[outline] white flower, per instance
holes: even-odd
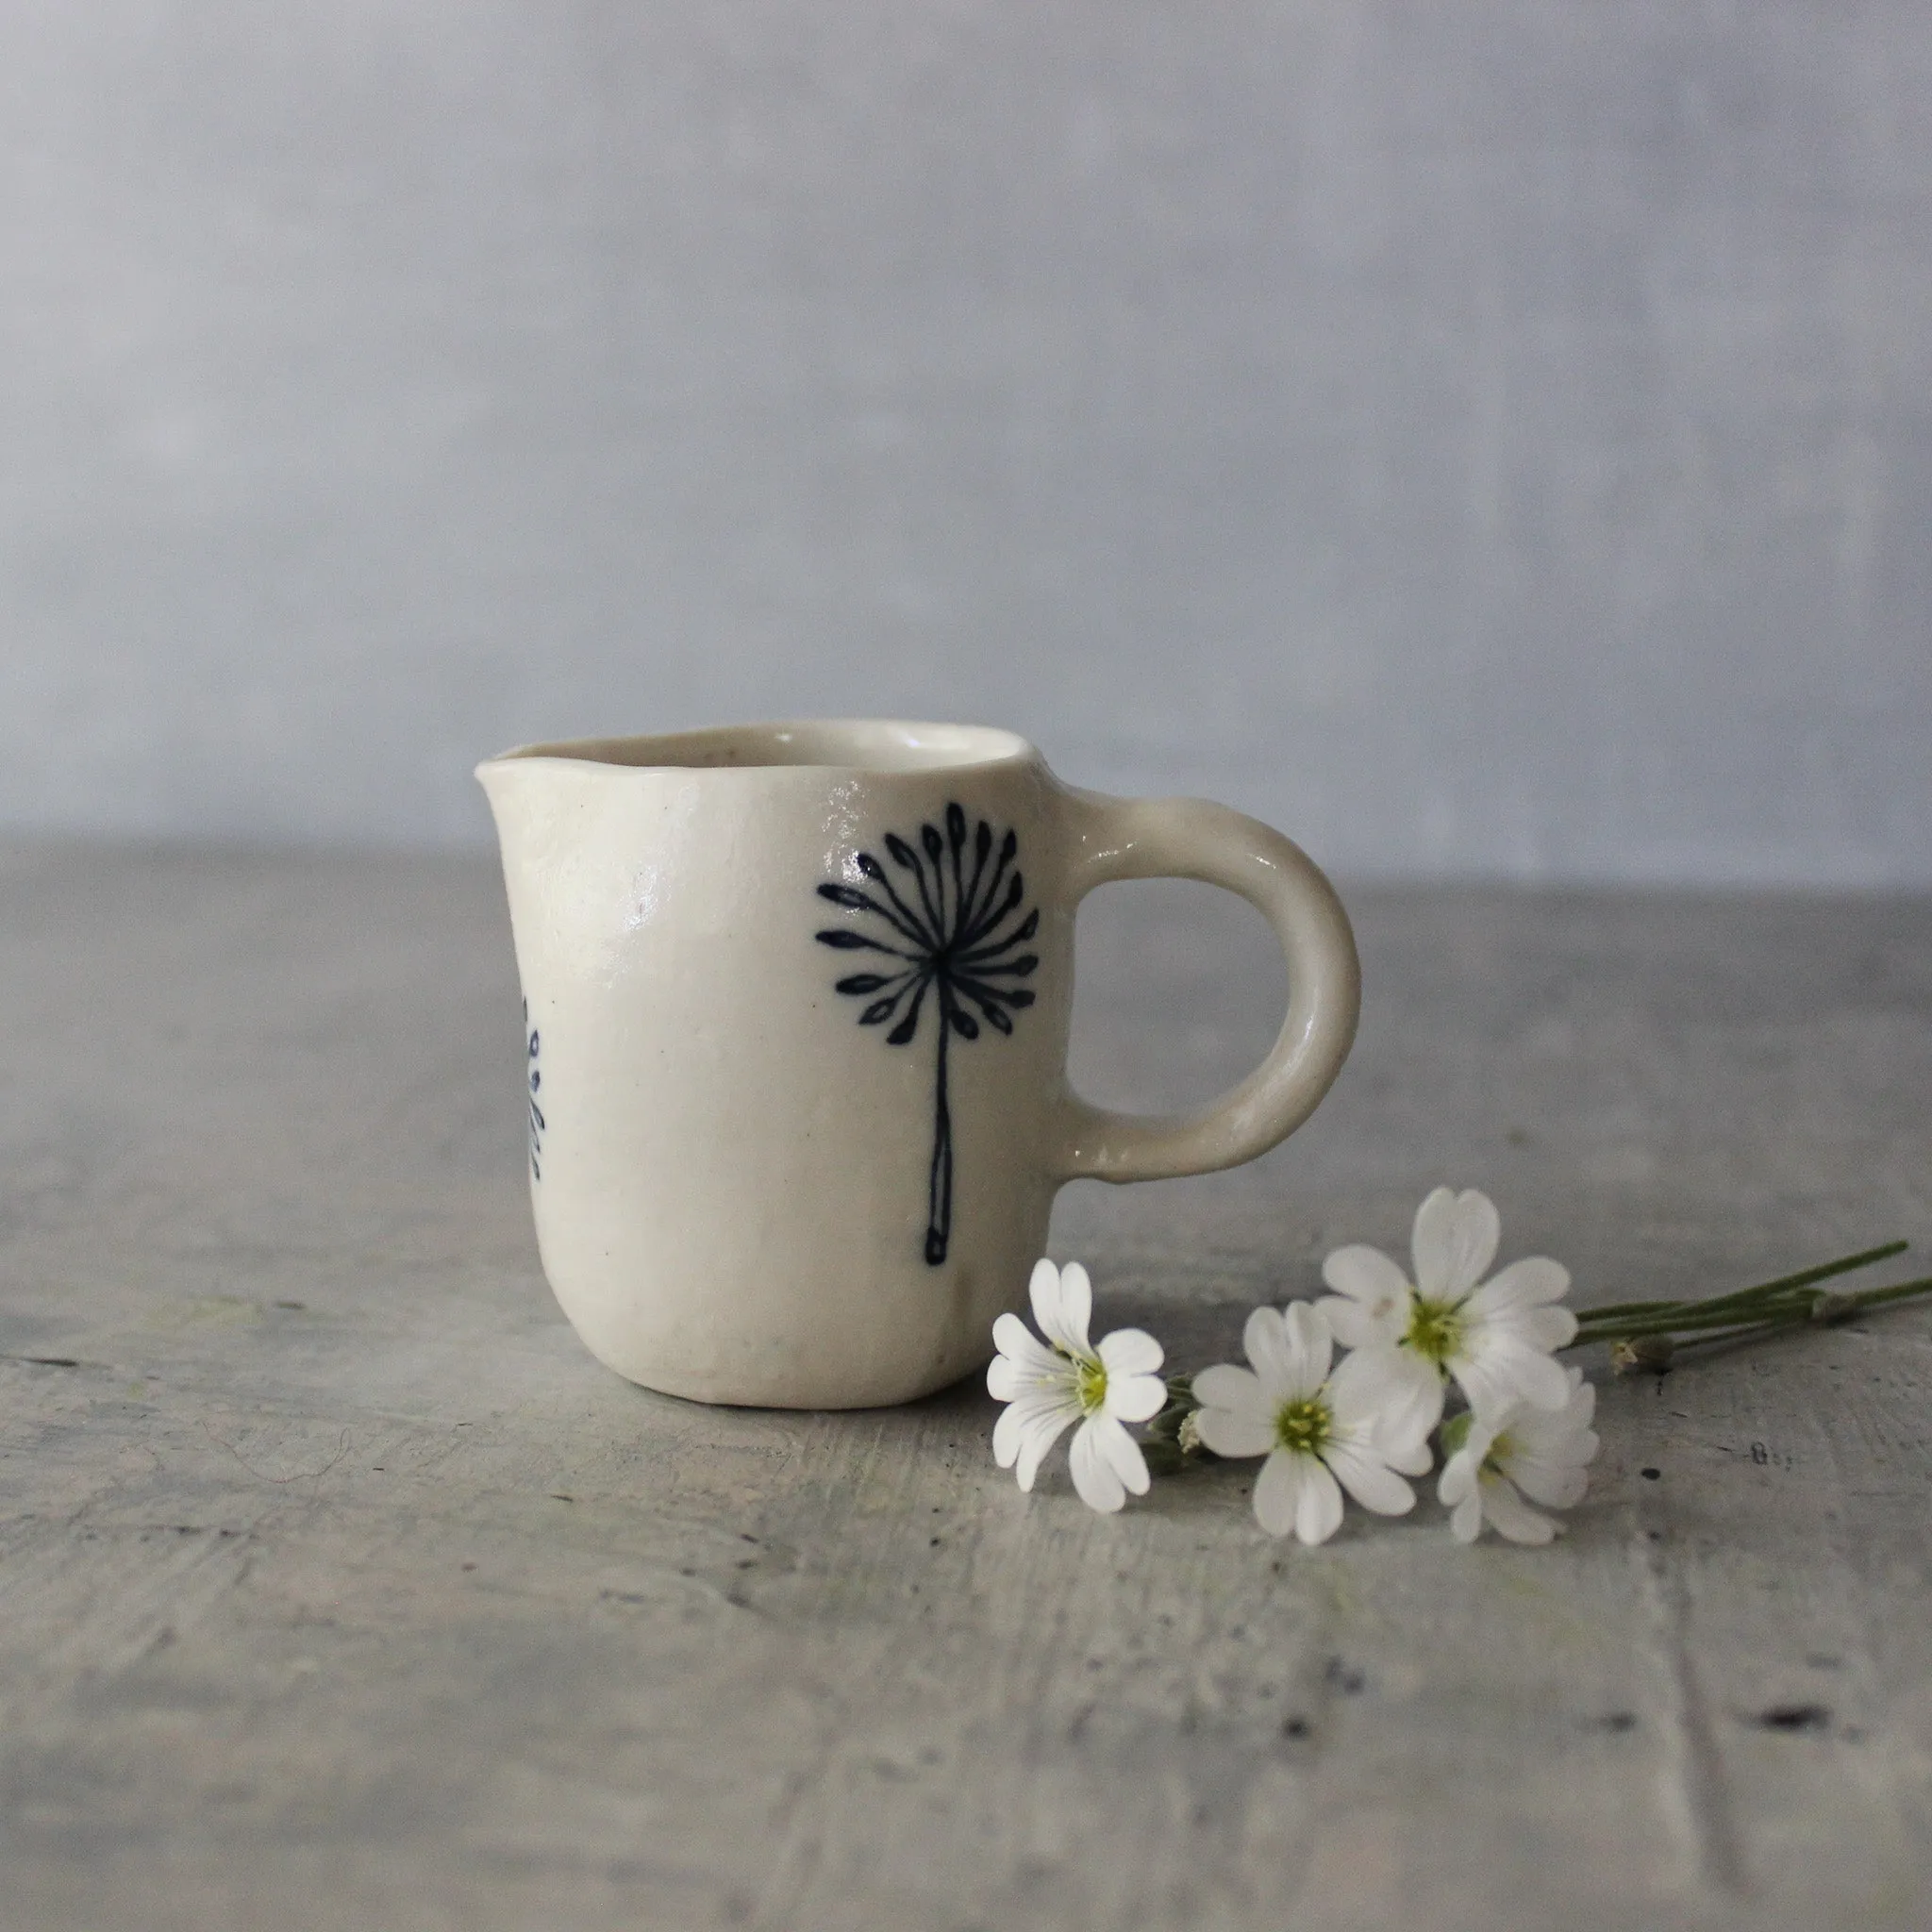
[[[1000,1315],[992,1335],[1000,1353],[988,1369],[988,1391],[1007,1406],[994,1427],[993,1448],[999,1467],[1015,1467],[1020,1489],[1030,1491],[1044,1454],[1071,1424],[1080,1424],[1071,1445],[1070,1467],[1075,1491],[1090,1507],[1104,1513],[1121,1510],[1127,1492],[1145,1494],[1150,1481],[1142,1450],[1122,1424],[1146,1421],[1159,1411],[1166,1398],[1165,1384],[1156,1373],[1163,1360],[1161,1346],[1142,1330],[1123,1328],[1105,1337],[1095,1349],[1087,1340],[1091,1311],[1091,1286],[1086,1269],[1075,1262],[1059,1271],[1044,1257],[1033,1268],[1030,1294],[1035,1320],[1050,1346],[1043,1346],[1015,1314]]]
[[[1217,1455],[1233,1457],[1266,1456],[1252,1496],[1260,1526],[1278,1537],[1292,1532],[1306,1544],[1318,1544],[1331,1536],[1342,1518],[1342,1487],[1366,1507],[1382,1514],[1401,1514],[1413,1507],[1414,1492],[1397,1470],[1419,1475],[1430,1468],[1424,1430],[1415,1430],[1413,1400],[1405,1383],[1374,1355],[1350,1355],[1330,1375],[1333,1338],[1320,1310],[1299,1302],[1283,1312],[1264,1306],[1252,1311],[1242,1338],[1252,1370],[1226,1363],[1207,1369],[1193,1378],[1200,1440]]]
[[[1342,1344],[1385,1357],[1406,1382],[1428,1429],[1441,1417],[1444,1378],[1454,1376],[1478,1416],[1492,1418],[1515,1402],[1552,1411],[1564,1407],[1572,1385],[1552,1354],[1576,1335],[1576,1316],[1557,1304],[1571,1285],[1567,1270],[1547,1257],[1520,1259],[1483,1283],[1501,1239],[1498,1210],[1482,1192],[1437,1188],[1418,1209],[1412,1236],[1413,1287],[1395,1261],[1375,1248],[1357,1244],[1333,1251],[1324,1263],[1324,1280],[1338,1292],[1316,1303]]]
[[[1567,1371],[1568,1395],[1564,1407],[1554,1413],[1517,1402],[1490,1421],[1471,1415],[1466,1437],[1445,1463],[1438,1487],[1439,1499],[1452,1508],[1451,1530],[1458,1541],[1474,1542],[1486,1520],[1505,1538],[1520,1543],[1547,1543],[1561,1528],[1555,1520],[1527,1506],[1524,1495],[1554,1508],[1572,1507],[1587,1489],[1587,1467],[1597,1452],[1600,1441],[1591,1428],[1596,1391],[1574,1367]]]

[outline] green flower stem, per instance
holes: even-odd
[[[1651,1335],[1672,1335],[1732,1327],[1747,1322],[1767,1321],[1779,1324],[1809,1320],[1808,1304],[1773,1309],[1728,1309],[1701,1314],[1684,1313],[1641,1321],[1609,1324],[1586,1329],[1581,1327],[1569,1347],[1580,1347],[1595,1341],[1632,1340]]]
[[[1788,1335],[1807,1325],[1801,1323],[1783,1321],[1750,1324],[1687,1337],[1683,1345],[1687,1347],[1715,1346],[1727,1343],[1746,1343],[1769,1340],[1780,1335]]]
[[[1867,1251],[1819,1265],[1773,1281],[1698,1303],[1698,1307],[1755,1307],[1825,1280],[1893,1257],[1907,1250],[1908,1242],[1898,1239]]]
[[[1576,1311],[1580,1320],[1593,1320],[1600,1316],[1608,1319],[1638,1319],[1656,1315],[1672,1309],[1695,1306],[1694,1301],[1675,1300],[1657,1300],[1653,1301],[1633,1301],[1607,1305]]]
[[[1618,1323],[1590,1323],[1568,1346],[1640,1339],[1650,1335],[1687,1336],[1707,1340],[1723,1338],[1707,1331],[1736,1330],[1754,1324],[1763,1330],[1822,1323],[1839,1324],[1867,1309],[1932,1293],[1932,1276],[1889,1287],[1847,1295],[1830,1293],[1789,1294],[1783,1300],[1725,1308],[1720,1301],[1681,1305],[1688,1312]]]
[[[1724,1331],[1687,1336],[1684,1346],[1754,1341],[1814,1325],[1821,1322],[1835,1325],[1868,1308],[1932,1291],[1932,1280],[1899,1285],[1896,1289],[1874,1291],[1862,1297],[1829,1298],[1831,1305],[1801,1315],[1772,1320]]]
[[[1865,1309],[1923,1295],[1932,1291],[1932,1277],[1923,1277],[1885,1289],[1867,1291],[1845,1296],[1824,1295],[1813,1297],[1812,1317],[1839,1321]],[[1832,1304],[1829,1315],[1821,1315],[1822,1304]]]
[[[1908,1241],[1896,1240],[1878,1246],[1719,1297],[1686,1301],[1639,1301],[1604,1305],[1578,1311],[1579,1322],[1592,1325],[1609,1319],[1638,1319],[1656,1316],[1669,1310],[1692,1309],[1705,1310],[1743,1306],[1805,1287],[1895,1256],[1907,1250]]]

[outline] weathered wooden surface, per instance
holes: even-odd
[[[1305,1553],[1257,1534],[1239,1467],[1172,1482],[1118,1521],[1093,1518],[1057,1475],[1028,1500],[990,1461],[991,1403],[972,1385],[908,1410],[829,1417],[707,1410],[619,1383],[577,1345],[537,1274],[520,1165],[519,1041],[500,888],[484,863],[26,851],[0,858],[0,991],[8,1024],[0,1141],[0,1924],[12,1927],[386,1927],[1150,1928],[1924,1924],[1932,1872],[1931,1316],[1911,1312],[1603,1392],[1601,1467],[1570,1538],[1548,1552],[1455,1548],[1434,1504]],[[1356,892],[1369,987],[1358,1057],[1314,1124],[1262,1164],[1231,1176],[1063,1197],[1055,1248],[1093,1267],[1105,1323],[1145,1321],[1185,1363],[1230,1355],[1252,1299],[1311,1290],[1320,1254],[1344,1238],[1401,1246],[1415,1202],[1438,1179],[1487,1187],[1504,1209],[1506,1255],[1543,1249],[1572,1264],[1582,1298],[1717,1288],[1894,1233],[1932,1239],[1932,905],[1721,900]],[[1113,891],[1092,905],[1077,1065],[1100,1097],[1135,1103],[1206,1092],[1260,1049],[1279,976],[1243,909],[1178,887]]]

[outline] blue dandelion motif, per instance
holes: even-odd
[[[542,1136],[547,1125],[540,1101],[541,1074],[539,1063],[541,1043],[539,1030],[529,1024],[528,1002],[526,997],[523,1003],[528,1070],[528,1151],[533,1179],[541,1179],[541,1158]]]
[[[1025,891],[1014,830],[999,839],[984,818],[970,834],[963,808],[950,802],[943,827],[922,824],[916,843],[891,832],[882,842],[898,876],[870,852],[860,851],[853,861],[872,891],[828,881],[818,886],[818,895],[868,923],[819,930],[817,941],[837,950],[882,955],[887,964],[837,980],[837,992],[868,1002],[857,1018],[861,1026],[892,1025],[883,1038],[891,1047],[908,1046],[915,1038],[929,995],[937,1016],[934,1122],[924,1258],[938,1267],[947,1257],[952,1223],[954,1155],[948,1088],[948,1046],[955,1035],[966,1042],[980,1039],[983,1025],[1010,1036],[1015,1013],[1034,1004],[1036,992],[1017,983],[1036,972],[1040,958],[1025,948],[1039,931],[1039,911],[1024,908]]]

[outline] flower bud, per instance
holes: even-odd
[[[1617,1374],[1642,1373],[1661,1374],[1669,1371],[1674,1362],[1674,1341],[1671,1336],[1659,1334],[1616,1340],[1611,1346],[1610,1359],[1613,1372]]]

